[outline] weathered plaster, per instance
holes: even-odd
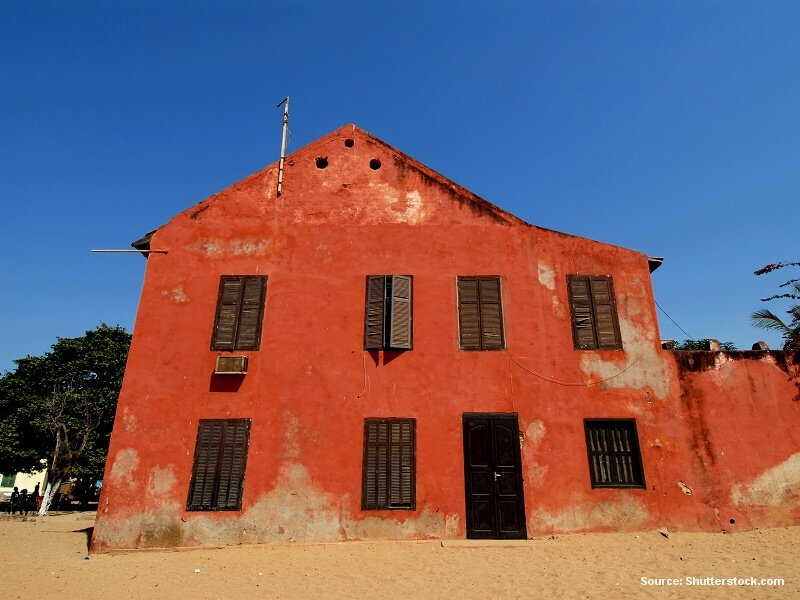
[[[573,499],[573,503],[555,512],[534,512],[529,519],[529,528],[534,531],[539,530],[566,532],[570,532],[603,529],[617,529],[621,530],[632,529],[639,527],[650,519],[650,514],[642,501],[626,495],[617,500],[607,500],[589,504],[586,499]]]
[[[134,474],[139,465],[139,455],[136,449],[132,448],[125,448],[117,452],[114,458],[110,473],[111,479],[118,484],[123,483],[131,488],[135,486]]]
[[[774,507],[791,500],[800,508],[800,452],[794,454],[781,463],[765,471],[757,477],[747,482],[733,484],[730,491],[732,503],[739,506],[744,506],[748,505]]]

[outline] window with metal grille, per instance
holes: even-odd
[[[505,348],[503,325],[501,293],[499,276],[459,276],[457,280],[458,295],[459,335],[460,348],[464,350],[496,350]]]
[[[635,420],[594,420],[586,419],[584,423],[591,481],[592,487],[629,487],[644,488],[645,484]]]
[[[567,280],[572,319],[574,345],[576,349],[594,350],[599,349],[622,350],[612,276],[567,275]]]
[[[190,511],[211,510],[241,510],[243,485],[247,459],[250,427],[250,419],[232,419],[228,420],[199,420],[192,475],[186,509]]]
[[[221,276],[211,347],[212,350],[259,350],[267,281],[267,276]]]
[[[391,349],[404,350],[412,348],[412,277],[404,275],[367,276],[366,286],[365,326],[364,343],[365,349]]]
[[[401,509],[413,510],[415,506],[415,420],[399,418],[367,418],[364,423],[364,443],[362,489],[362,510]]]

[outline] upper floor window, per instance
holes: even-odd
[[[364,344],[365,349],[392,349],[403,350],[412,348],[412,277],[405,275],[378,275],[376,276],[367,276],[366,285],[365,323]]]
[[[211,345],[212,350],[259,350],[267,281],[267,276],[221,276],[216,313]]]
[[[503,325],[501,293],[499,276],[459,276],[457,280],[458,294],[459,332],[460,348],[464,350],[492,350],[503,349],[505,345]]]
[[[567,280],[571,313],[574,344],[574,348],[592,350],[599,349],[622,350],[622,345],[617,314],[612,277],[604,276],[568,275]]]

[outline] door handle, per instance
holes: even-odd
[[[494,479],[495,481],[499,479],[501,476],[501,474],[497,472],[494,472]]]

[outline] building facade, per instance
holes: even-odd
[[[478,197],[359,128],[349,124],[286,157],[282,194],[277,194],[278,164],[267,167],[178,215],[135,244],[149,259],[111,442],[92,546],[96,549],[315,540],[457,538],[521,538],[563,532],[670,528],[712,530],[797,522],[800,507],[800,403],[794,401],[795,355],[774,352],[672,353],[661,348],[650,276],[658,262],[638,252],[533,226]]]

